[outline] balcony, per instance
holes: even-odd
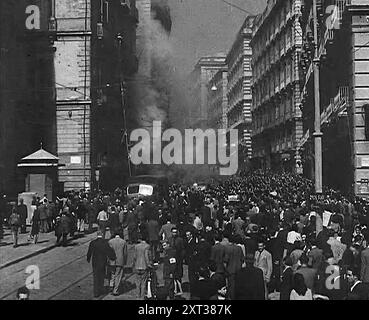
[[[349,88],[347,86],[343,87],[340,87],[338,93],[335,97],[331,99],[330,103],[321,115],[321,121],[322,125],[323,125],[329,122],[332,117],[344,111],[347,107],[349,103],[350,96],[349,92]]]
[[[340,87],[338,93],[335,97],[331,99],[330,103],[326,109],[325,109],[321,115],[321,124],[324,125],[329,122],[331,118],[337,115],[344,113],[348,106],[350,102],[350,96],[349,87],[345,86],[346,87]],[[308,141],[311,136],[310,130],[307,131],[300,141],[298,143],[298,147],[299,149]]]

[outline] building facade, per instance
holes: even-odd
[[[366,197],[369,196],[368,178],[369,174],[369,28],[369,2],[364,0],[331,0],[329,1],[317,1],[318,21],[318,43],[320,86],[320,102],[322,138],[323,185],[336,188],[344,192]],[[302,20],[304,42],[300,65],[301,79],[301,107],[304,119],[304,136],[299,145],[304,167],[304,174],[309,177],[314,177],[314,80],[312,62],[314,51],[314,25],[311,1],[304,1]],[[331,15],[324,14],[333,10]]]
[[[252,69],[253,74],[252,95],[252,119],[253,125],[252,136],[253,162],[256,167],[278,170],[284,170],[298,173],[302,172],[300,156],[297,147],[303,133],[300,105],[299,61],[302,43],[302,30],[300,25],[301,9],[301,0],[269,0],[266,9],[254,22],[254,30],[251,45],[253,54]]]
[[[191,106],[188,111],[188,123],[187,127],[203,128],[207,128],[209,119],[208,104],[208,86],[210,81],[218,71],[226,66],[226,56],[221,53],[217,55],[202,57],[195,66],[189,77],[189,93],[192,101]]]
[[[219,129],[227,129],[227,106],[228,108],[227,91],[228,82],[227,75],[227,68],[223,67],[212,77],[208,84],[208,103],[209,119],[208,124],[210,128]]]
[[[24,176],[17,169],[17,165],[23,157],[34,152],[40,148],[40,144],[51,153],[56,153],[55,95],[54,70],[53,60],[54,56],[54,50],[53,43],[55,34],[54,1],[44,0],[27,1],[23,0],[1,0],[0,5],[0,193],[5,193],[14,197],[25,190]]]
[[[226,114],[227,116],[227,129],[237,129],[239,132],[239,136],[240,144],[246,148],[247,157],[251,159],[252,153],[251,135],[252,129],[252,117],[251,113],[252,97],[251,87],[252,81],[252,72],[251,68],[252,60],[252,51],[250,45],[252,37],[252,29],[255,18],[254,16],[248,16],[245,20],[241,28],[237,34],[236,39],[231,48],[227,56],[226,61],[228,68],[227,83],[227,96],[228,106]]]
[[[135,57],[136,25],[138,20],[138,16],[134,0],[121,1],[109,0],[92,1],[88,0],[56,1],[56,19],[58,24],[57,35],[55,64],[57,101],[57,153],[61,163],[66,166],[59,169],[59,180],[65,190],[92,188],[98,184],[102,189],[110,189],[116,187],[122,183],[128,156],[124,154],[124,147],[121,142],[125,129],[123,111],[128,103],[127,90],[124,84],[124,77],[135,72],[137,68],[137,61]]]

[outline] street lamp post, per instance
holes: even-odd
[[[314,69],[314,102],[315,108],[314,135],[314,143],[315,151],[314,149],[315,159],[315,193],[322,193],[322,138],[321,125],[320,102],[320,88],[319,67],[320,61],[319,57],[318,34],[318,27],[317,4],[317,0],[313,0],[313,12],[314,34],[314,42],[315,50],[313,63]]]

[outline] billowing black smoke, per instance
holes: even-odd
[[[153,0],[152,3],[152,8],[151,6],[152,11],[153,19],[159,21],[161,24],[164,30],[169,34],[170,34],[172,27],[172,21],[170,12],[170,8],[168,4],[168,0]]]

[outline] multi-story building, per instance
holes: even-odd
[[[208,105],[209,119],[208,124],[210,128],[219,129],[227,129],[227,108],[228,104],[227,95],[227,87],[228,83],[227,76],[227,68],[223,67],[212,77],[208,85]]]
[[[50,152],[56,154],[55,102],[54,64],[53,66],[54,50],[53,45],[55,25],[54,14],[54,1],[44,0],[27,1],[23,0],[1,0],[0,5],[0,191],[14,196],[25,190],[25,183],[24,176],[17,169],[17,164],[24,157],[39,149],[41,144]]]
[[[251,110],[252,100],[251,83],[252,85],[252,72],[251,68],[252,52],[250,45],[252,37],[252,28],[255,17],[253,16],[248,16],[245,20],[241,28],[237,34],[236,38],[227,56],[226,62],[228,67],[228,81],[227,96],[228,106],[226,114],[227,114],[227,129],[236,129],[239,131],[239,135],[240,144],[246,147],[248,157],[251,158],[252,152],[251,138],[252,124]]]
[[[195,66],[188,79],[189,83],[189,93],[192,100],[192,104],[188,111],[188,127],[204,128],[208,127],[208,88],[209,82],[220,69],[225,67],[226,65],[225,61],[227,57],[222,53],[212,56],[206,56],[201,58]]]
[[[343,192],[368,197],[369,193],[368,179],[369,175],[369,25],[368,17],[369,13],[369,4],[367,0],[330,0],[328,1],[317,1],[318,29],[318,50],[320,81],[320,104],[322,140],[323,184],[340,189]],[[314,55],[314,26],[312,1],[303,1],[303,9],[302,22],[304,41],[300,67],[301,75],[301,107],[303,111],[304,125],[304,136],[299,145],[300,152],[303,156],[304,174],[312,178],[314,177],[314,82],[312,59]],[[325,15],[326,12],[332,12],[332,15]]]
[[[253,155],[253,160],[256,166],[278,170],[284,170],[301,173],[302,169],[299,152],[296,150],[303,133],[300,103],[299,59],[302,43],[302,31],[299,20],[301,16],[301,0],[269,0],[264,11],[254,22],[254,30],[251,45],[253,53],[252,69],[253,75],[253,83],[252,87],[253,95],[252,111],[253,127],[252,139]]]
[[[90,188],[99,180],[100,187],[104,189],[112,189],[122,184],[127,173],[128,156],[122,143],[122,137],[126,131],[124,111],[129,103],[126,87],[124,83],[125,77],[131,76],[137,69],[137,60],[135,56],[136,27],[138,16],[134,0],[101,0],[97,1],[85,0],[56,1],[56,18],[58,23],[55,66],[56,71],[58,156],[65,167],[59,169],[59,181],[64,184],[64,190]]]

